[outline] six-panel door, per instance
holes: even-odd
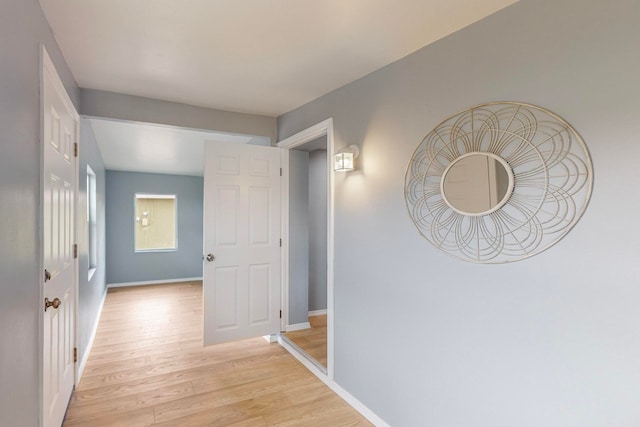
[[[280,155],[279,148],[240,144],[207,142],[205,151],[204,212],[204,336],[204,345],[278,333],[280,324]],[[213,256],[213,261],[206,261],[209,254]]]

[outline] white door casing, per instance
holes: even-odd
[[[204,345],[279,333],[280,321],[281,251],[280,244],[280,154],[279,148],[229,143],[207,142],[205,147],[204,210],[204,250],[205,256],[203,272],[204,316]],[[215,257],[211,262],[205,258],[209,253]]]
[[[323,381],[331,386],[334,385],[334,318],[334,205],[335,179],[332,167],[335,150],[333,119],[329,118],[297,133],[277,143],[277,146],[283,149],[281,158],[283,171],[282,190],[282,223],[283,245],[282,266],[283,276],[282,285],[283,328],[289,324],[289,279],[288,275],[289,269],[289,201],[288,197],[289,191],[289,150],[326,135],[327,160],[327,365],[326,373],[314,364],[308,362],[304,356],[296,357],[309,369]],[[293,347],[284,345],[289,351],[298,352]]]
[[[43,232],[43,263],[44,267],[42,295],[52,302],[59,298],[59,307],[51,306],[45,310],[45,301],[41,301],[43,314],[43,427],[60,426],[62,422],[73,389],[75,378],[74,348],[75,341],[76,279],[76,263],[74,258],[75,204],[77,164],[73,146],[78,140],[78,129],[79,117],[65,90],[47,53],[43,48],[42,102],[43,196],[42,204]]]

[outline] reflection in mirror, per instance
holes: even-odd
[[[173,250],[177,249],[176,230],[176,204],[177,200],[175,194],[163,195],[135,194],[135,252]]]
[[[498,209],[506,203],[513,190],[513,174],[507,163],[501,158],[490,153],[475,152],[459,157],[445,171],[442,178],[441,187],[443,198],[450,207],[459,213],[472,216],[485,215]]]
[[[327,282],[327,240],[328,212],[327,171],[328,167],[327,140],[326,135],[289,150],[289,266],[288,307],[286,331],[282,336],[290,345],[294,346],[323,372],[327,373]]]

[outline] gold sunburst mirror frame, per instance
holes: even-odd
[[[516,102],[494,102],[473,107],[446,119],[427,134],[415,151],[409,163],[405,178],[405,201],[411,220],[424,238],[437,248],[461,260],[478,263],[507,263],[531,257],[552,246],[568,233],[584,213],[591,195],[593,184],[592,162],[585,143],[575,129],[559,116],[539,106]],[[487,182],[478,187],[478,181]]]

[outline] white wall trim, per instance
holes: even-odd
[[[281,314],[280,331],[286,331],[286,327],[289,323],[289,227],[289,161],[290,155],[288,149],[281,149],[281,162],[280,164],[282,172],[281,187],[281,234],[282,238],[281,259]]]
[[[349,393],[334,381],[333,380],[326,384],[346,402],[355,409],[377,427],[389,427],[391,426],[387,423],[359,400]]]
[[[285,332],[290,332],[307,329],[311,328],[310,323],[308,322],[304,322],[302,323],[287,325],[285,329],[287,331]]]
[[[264,339],[269,343],[274,343],[278,342],[278,335],[274,334],[270,335],[267,335],[263,336],[263,340]]]
[[[278,142],[276,146],[283,148],[291,148],[314,140],[322,136],[327,134],[329,130],[333,131],[333,118],[329,118],[325,120],[299,132]]]
[[[76,386],[78,385],[82,376],[95,339],[98,328],[100,322],[101,316],[106,299],[107,293],[107,288],[105,290],[98,308],[97,312],[98,314],[93,328],[90,337],[89,341],[85,350],[83,356],[78,365],[77,372]]]
[[[333,158],[335,150],[334,141],[334,131],[333,118],[328,118],[275,144],[283,149],[281,166],[283,170],[282,193],[288,196],[289,164],[289,154],[288,150],[326,135],[327,143],[327,258],[327,377],[332,380],[334,376],[334,255],[334,185]],[[289,202],[288,197],[282,197],[282,206],[281,217],[283,245],[282,258],[282,299],[283,321],[288,324],[289,315],[288,298],[289,288],[288,273],[289,235],[288,231],[289,219],[288,213],[289,209]]]
[[[327,315],[327,309],[324,309],[320,310],[313,310],[308,312],[308,316],[311,317],[323,315]]]
[[[136,282],[116,283],[107,284],[108,289],[109,288],[125,287],[132,286],[140,286],[160,284],[174,283],[196,281],[201,281],[204,279],[201,277],[193,277],[191,278],[181,278],[162,280],[140,281]]]
[[[346,402],[373,424],[378,427],[389,427],[391,426],[356,398],[336,383],[334,379],[330,378],[314,364],[304,356],[279,335],[278,337],[278,343],[283,347],[318,378],[326,385]]]

